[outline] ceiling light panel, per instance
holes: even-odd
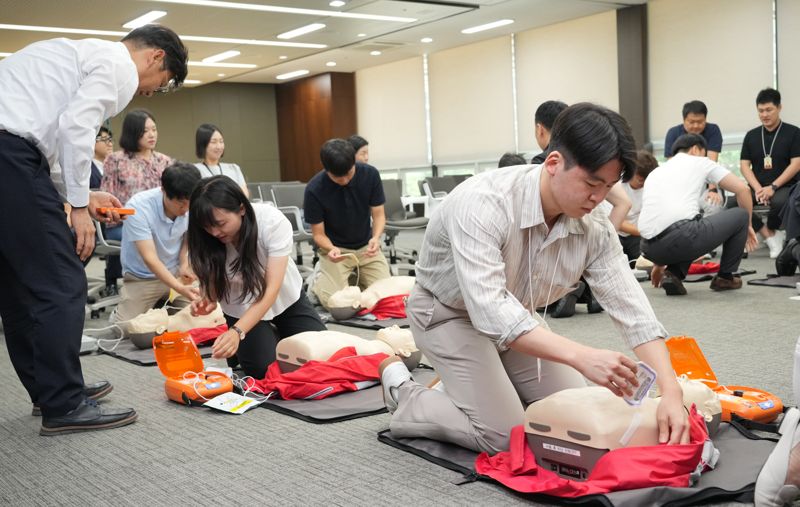
[[[149,12],[130,21],[122,25],[124,28],[135,29],[150,23],[165,16],[168,12],[155,10]]]
[[[313,23],[308,25],[300,27],[296,29],[285,32],[278,35],[277,36],[278,39],[290,39],[313,32],[321,29],[326,27],[326,25],[321,23]]]
[[[416,18],[347,12],[289,7],[269,5],[259,5],[247,3],[233,2],[214,0],[152,0],[156,2],[219,8],[236,9],[291,14],[306,15],[318,17],[323,16],[378,21],[384,21],[404,23],[412,23],[417,21]]]
[[[480,32],[511,24],[515,21],[511,19],[504,19],[489,23],[468,28],[461,31],[461,33],[466,34],[471,34]]]
[[[202,62],[207,63],[214,63],[231,58],[242,54],[238,51],[234,50],[230,50],[218,54],[203,58]]]
[[[258,66],[255,64],[240,63],[220,62],[191,61],[189,61],[188,64],[190,66],[205,67],[230,68],[239,68],[244,69],[255,68]]]
[[[299,70],[286,73],[282,74],[276,76],[276,79],[283,80],[290,79],[301,76],[309,74],[310,70]]]

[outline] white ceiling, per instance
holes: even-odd
[[[0,0],[0,23],[8,25],[26,25],[126,32],[123,24],[152,10],[164,10],[168,14],[158,21],[182,35],[269,41],[279,41],[278,34],[312,23],[324,23],[326,28],[292,39],[288,42],[324,44],[326,48],[304,48],[246,44],[241,42],[186,42],[193,62],[229,50],[241,51],[241,55],[222,62],[256,64],[255,68],[244,69],[234,68],[190,66],[189,78],[205,84],[218,81],[249,83],[277,83],[276,75],[301,69],[309,70],[311,75],[332,71],[348,72],[513,33],[631,5],[647,3],[643,0],[351,0],[342,8],[329,7],[329,0],[240,0],[239,5],[287,7],[323,11],[311,14],[274,12],[224,8],[225,0],[210,6],[188,5],[169,0]],[[0,52],[13,52],[37,40],[62,36],[81,39],[87,35],[9,29],[0,26]],[[417,19],[412,22],[354,19],[328,16],[326,12],[384,15]],[[514,24],[470,35],[462,34],[460,30],[501,19],[514,19]],[[422,37],[432,37],[433,43],[420,43]],[[112,35],[100,37],[116,41],[121,37]],[[380,56],[369,55],[372,50],[382,51]],[[330,61],[337,62],[335,67],[325,66]]]

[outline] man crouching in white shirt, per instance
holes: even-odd
[[[710,289],[720,291],[742,288],[742,278],[736,275],[744,250],[751,251],[757,244],[755,232],[751,225],[752,203],[748,185],[716,162],[706,157],[706,146],[704,138],[696,134],[683,134],[673,144],[674,157],[654,170],[645,182],[639,224],[642,254],[655,264],[651,274],[652,285],[664,288],[667,295],[686,295],[686,290],[682,283],[694,259],[722,245],[719,273],[711,280]],[[722,210],[704,217],[701,210],[707,186],[710,182],[735,195],[739,207]]]

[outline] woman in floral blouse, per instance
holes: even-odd
[[[124,204],[136,193],[160,186],[161,175],[166,167],[173,163],[173,158],[155,151],[158,135],[155,121],[149,110],[137,109],[129,112],[124,118],[119,143],[122,150],[113,153],[105,159],[101,189],[114,195]],[[110,294],[116,292],[116,279],[122,276],[122,269],[118,256],[110,256],[107,260],[105,276],[107,288],[106,292]],[[105,232],[106,239],[122,241],[122,226],[108,226]]]

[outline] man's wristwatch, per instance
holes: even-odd
[[[238,335],[241,342],[245,339],[246,335],[244,331],[236,325],[232,325],[230,329],[234,330]]]
[[[778,187],[773,183],[771,184],[770,185],[771,189],[772,187],[773,192],[777,191],[779,187]]]

